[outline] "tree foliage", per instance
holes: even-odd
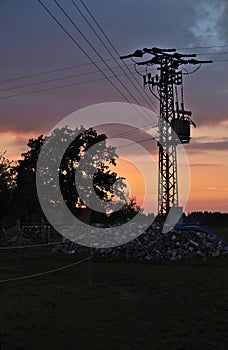
[[[13,193],[14,199],[8,218],[21,217],[30,220],[36,221],[42,214],[36,190],[36,177],[37,163],[40,153],[44,148],[46,162],[42,171],[48,180],[52,193],[56,191],[56,185],[53,174],[53,168],[49,163],[55,164],[58,169],[58,179],[62,195],[66,204],[71,212],[76,215],[78,214],[77,204],[83,204],[75,184],[75,175],[77,170],[79,178],[84,178],[84,183],[89,184],[80,190],[84,193],[84,198],[89,202],[92,191],[104,202],[109,202],[114,195],[114,184],[118,182],[117,191],[118,197],[123,199],[123,192],[125,185],[122,178],[118,177],[116,172],[110,171],[109,164],[115,165],[117,157],[114,147],[106,146],[106,135],[97,133],[93,128],[87,129],[81,127],[75,130],[65,127],[60,129],[55,129],[50,136],[46,137],[41,135],[37,138],[33,138],[28,141],[28,151],[22,154],[22,159],[20,159],[14,169],[16,172],[16,186]],[[63,157],[58,158],[63,148],[65,151]],[[82,159],[84,166],[78,167]]]
[[[0,219],[2,219],[6,214],[11,204],[13,196],[13,192],[16,184],[15,177],[15,170],[13,166],[13,162],[11,162],[6,158],[5,157],[5,152],[1,154],[0,155]]]

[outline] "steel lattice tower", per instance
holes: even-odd
[[[159,134],[158,142],[159,152],[159,165],[158,188],[158,214],[162,218],[167,216],[171,207],[178,207],[178,188],[177,165],[177,147],[179,143],[190,143],[190,124],[195,125],[190,118],[191,112],[184,109],[183,95],[180,108],[179,110],[178,96],[176,92],[176,104],[175,101],[174,88],[181,86],[183,93],[183,86],[182,71],[179,67],[186,64],[199,65],[196,70],[200,67],[202,63],[212,63],[212,61],[200,61],[192,58],[197,54],[181,54],[176,52],[176,49],[161,49],[155,47],[151,49],[136,50],[133,54],[119,57],[122,59],[133,57],[141,58],[145,54],[153,55],[151,59],[143,62],[137,62],[138,65],[156,66],[159,73],[154,78],[150,73],[143,75],[144,85],[149,85],[150,90],[154,96],[153,88],[157,87],[160,104],[160,116],[158,128]],[[182,59],[185,57],[192,57],[189,59]]]
[[[158,144],[159,150],[159,163],[158,186],[158,203],[159,215],[163,216],[164,214],[168,213],[170,206],[178,207],[177,163],[176,160],[176,144],[173,143],[171,132],[171,122],[174,118],[174,98],[173,87],[174,73],[172,69],[172,61],[166,55],[162,60],[160,67],[161,68],[160,75],[159,89],[160,107],[159,132],[159,140]]]

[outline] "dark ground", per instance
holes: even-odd
[[[148,264],[117,262],[85,262],[73,267],[41,277],[26,280],[1,283],[0,316],[1,350],[39,350],[54,349],[58,350],[81,349],[129,349],[208,350],[227,350],[228,338],[228,255],[227,257],[208,261],[189,261],[184,263]],[[0,251],[0,280],[40,272],[69,264],[84,257],[60,255],[50,253],[50,247],[22,249],[8,251]]]

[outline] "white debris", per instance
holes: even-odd
[[[162,233],[162,228],[159,229],[151,227],[137,238],[126,244],[112,248],[99,248],[94,245],[93,253],[95,258],[100,259],[100,258],[109,260],[124,259],[128,260],[152,262],[156,260],[159,261],[178,261],[196,258],[200,259],[215,258],[228,253],[228,248],[221,242],[205,233],[201,232],[174,230],[172,232]],[[53,249],[54,252],[61,252],[71,254],[83,253],[87,250],[92,249],[72,242],[68,240],[64,240]],[[142,225],[133,224],[129,226],[133,237],[137,229],[138,230],[142,231]],[[105,231],[106,244],[109,239],[109,227]],[[120,230],[118,226],[116,228],[116,236],[120,235]],[[129,231],[124,234],[129,236]]]

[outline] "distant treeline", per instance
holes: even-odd
[[[188,214],[184,214],[184,222],[190,224],[198,224],[202,226],[220,226],[218,227],[227,226],[228,228],[228,213],[214,212],[207,212],[209,211],[200,212],[196,211],[198,212],[193,212]]]

